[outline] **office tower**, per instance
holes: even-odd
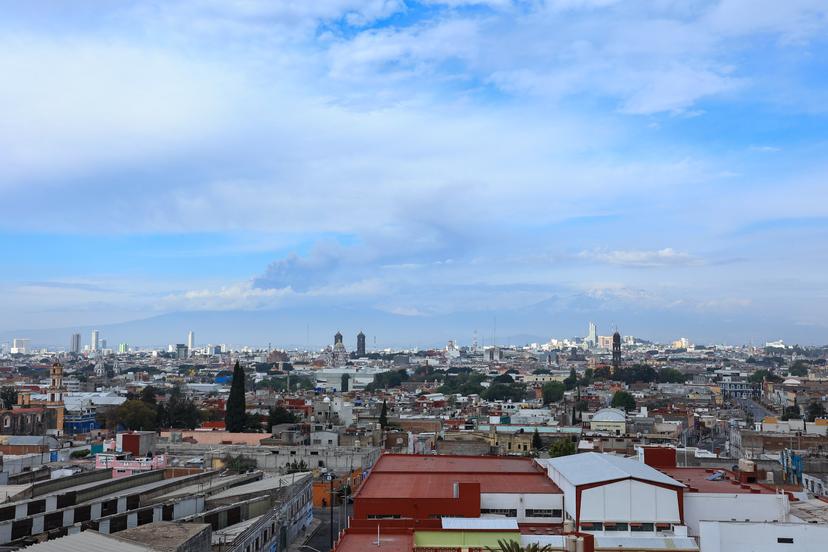
[[[176,359],[181,360],[188,358],[188,348],[186,344],[176,344],[175,349]]]
[[[118,353],[123,354],[128,352],[128,344],[126,343],[120,343],[118,347]]]
[[[360,331],[357,337],[357,357],[364,357],[366,353],[366,338],[364,333]]]
[[[104,350],[107,349],[107,340],[105,339],[100,339],[99,342],[99,348],[100,350]]]
[[[341,344],[343,343],[343,336],[340,331],[335,334],[335,340],[334,345]]]
[[[72,333],[70,352],[73,354],[79,354],[81,350],[81,333]]]
[[[188,335],[187,344],[188,349],[191,353],[194,349],[194,333],[193,331],[189,331]]]
[[[597,343],[597,328],[595,322],[589,322],[588,333],[586,340],[590,346],[595,346]]]
[[[31,340],[23,338],[14,338],[13,340],[12,347],[10,352],[13,354],[28,354],[30,351],[30,344]]]
[[[91,336],[91,342],[90,347],[92,351],[96,351],[99,350],[100,346],[99,339],[99,331],[97,330],[93,330]]]
[[[613,335],[612,340],[612,368],[614,373],[620,368],[621,360],[621,338],[620,334],[617,330]]]

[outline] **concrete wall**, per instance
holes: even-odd
[[[789,504],[787,496],[783,494],[736,494],[714,493],[685,493],[684,500],[685,523],[691,536],[699,536],[700,525],[701,521],[737,521],[768,522],[788,522]]]
[[[625,480],[591,488],[583,489],[581,493],[581,502],[580,521],[597,521],[673,523],[680,523],[678,491],[657,486],[634,480]]]
[[[30,490],[29,497],[36,497],[51,493],[74,486],[93,482],[106,480],[111,478],[111,470],[95,470],[90,472],[84,472],[65,477],[35,483]]]
[[[703,521],[700,525],[700,549],[704,552],[822,552],[828,548],[828,525],[777,523],[756,523]]]

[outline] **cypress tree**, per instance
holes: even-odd
[[[537,428],[535,428],[532,440],[532,445],[533,449],[538,450],[540,450],[543,446],[541,437],[540,436]]]
[[[379,418],[379,422],[382,428],[385,429],[388,423],[387,412],[387,405],[386,400],[383,400],[381,411]]]
[[[233,377],[229,397],[226,405],[225,424],[227,432],[241,432],[244,430],[246,417],[245,388],[245,373],[237,360],[234,367]]]

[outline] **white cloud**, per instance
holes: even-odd
[[[581,258],[614,265],[642,268],[674,266],[681,265],[699,265],[703,261],[685,252],[677,251],[671,248],[665,248],[658,250],[622,250],[604,251],[600,250],[590,251],[584,251],[579,254]]]

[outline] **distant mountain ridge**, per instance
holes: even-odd
[[[631,304],[614,303],[583,295],[555,297],[529,306],[511,309],[467,311],[441,315],[408,316],[365,307],[294,307],[272,310],[192,311],[171,313],[114,324],[0,332],[0,342],[10,342],[14,338],[29,338],[34,347],[69,347],[72,332],[80,332],[84,346],[89,343],[91,330],[97,329],[112,349],[122,342],[141,347],[162,347],[172,343],[186,343],[188,330],[194,331],[197,344],[225,344],[237,347],[242,346],[289,348],[319,347],[333,342],[333,336],[338,330],[344,334],[346,347],[351,351],[356,348],[356,334],[360,331],[366,332],[368,348],[420,348],[443,347],[450,338],[462,345],[470,345],[476,330],[479,345],[521,345],[586,334],[589,320],[596,321],[600,335],[609,335],[615,325],[623,335],[632,335],[663,343],[685,336],[695,343],[761,344],[768,340],[781,338],[790,343],[822,345],[825,341],[821,328],[793,325],[788,321],[746,313],[731,316],[670,309],[638,308]]]

